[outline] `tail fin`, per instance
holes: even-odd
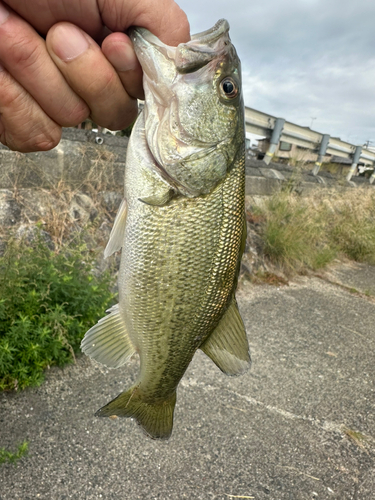
[[[173,423],[173,414],[176,401],[176,391],[167,399],[153,403],[144,402],[138,393],[137,386],[134,386],[127,391],[122,393],[116,398],[106,405],[97,411],[95,415],[101,417],[109,417],[113,416],[124,417],[133,417],[149,437],[156,439],[168,439],[172,433]]]

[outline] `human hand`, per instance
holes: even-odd
[[[189,39],[189,26],[186,16],[173,0],[33,0],[0,0],[0,141],[11,149],[26,152],[51,149],[58,144],[61,136],[61,127],[75,126],[89,117],[98,125],[116,130],[125,128],[133,122],[137,115],[137,99],[143,96],[141,68],[137,60],[130,40],[124,32],[129,26],[141,26],[147,28],[166,43],[176,45]]]

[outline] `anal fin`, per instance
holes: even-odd
[[[232,301],[217,327],[200,347],[203,352],[212,359],[221,370],[228,375],[239,375],[248,369],[251,364],[248,342],[244,325],[238,309],[236,299],[233,297]]]
[[[104,317],[95,325],[91,329],[87,331],[81,343],[81,349],[86,355],[104,365],[111,368],[117,368],[125,363],[135,351],[135,349],[129,337],[123,320],[120,315],[118,303],[106,312],[111,313]]]

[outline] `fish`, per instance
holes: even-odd
[[[144,107],[133,128],[128,146],[125,169],[124,198],[117,213],[105,252],[105,258],[121,249],[121,260],[118,278],[119,303],[107,311],[107,315],[87,332],[81,344],[82,351],[96,361],[110,368],[119,368],[137,352],[140,362],[139,374],[134,384],[96,412],[99,417],[129,417],[134,419],[148,436],[155,439],[168,439],[172,434],[177,387],[197,350],[201,350],[227,375],[238,375],[247,370],[251,363],[246,332],[235,297],[242,254],[246,243],[245,196],[245,130],[240,61],[229,36],[229,23],[222,18],[209,30],[192,36],[190,41],[174,47],[165,44],[145,28],[131,28],[130,36],[142,68],[145,97]]]

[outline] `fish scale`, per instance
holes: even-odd
[[[132,330],[143,334],[130,337],[143,359],[141,388],[146,398],[164,398],[174,391],[181,377],[185,371],[195,351],[213,329],[223,312],[233,291],[239,251],[243,229],[243,195],[244,173],[242,155],[240,161],[235,165],[225,182],[198,202],[203,206],[197,206],[197,200],[178,199],[162,209],[145,205],[134,211],[128,218],[122,257],[123,264],[118,281],[124,285],[119,291],[124,311],[133,310]],[[132,182],[131,175],[140,175],[137,171],[128,173],[127,181]],[[165,251],[168,247],[172,256],[171,260],[166,258]],[[133,260],[128,253],[127,248],[139,257]],[[163,384],[155,375],[160,369],[162,374]],[[152,318],[160,318],[160,323],[156,325]],[[126,301],[130,294],[131,302]],[[189,349],[184,348],[188,342]],[[163,348],[168,345],[168,351]]]
[[[126,162],[124,200],[116,217],[105,255],[109,255],[122,248],[121,262],[118,280],[119,304],[110,309],[108,315],[86,333],[81,347],[85,353],[109,367],[120,367],[136,352],[140,359],[140,371],[134,385],[98,411],[97,416],[133,417],[148,435],[154,438],[166,439],[171,435],[177,386],[198,348],[210,357],[223,372],[229,375],[238,375],[250,366],[247,337],[235,298],[235,291],[246,234],[244,209],[245,167],[243,103],[241,93],[240,63],[228,36],[229,24],[222,19],[212,29],[193,37],[191,41],[176,48],[166,46],[146,30],[137,27],[130,35],[144,72],[145,106],[134,127],[129,142]]]

